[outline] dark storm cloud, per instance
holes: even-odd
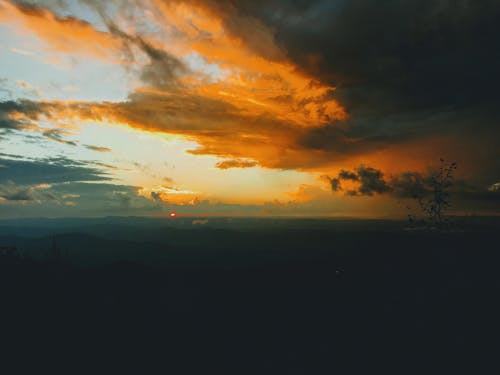
[[[350,95],[365,95],[365,89],[373,90],[367,96],[377,93],[377,101],[391,107],[394,99],[411,107],[435,105],[462,104],[493,96],[498,97],[495,83],[500,81],[496,63],[500,55],[500,47],[497,42],[500,16],[500,3],[495,0],[474,1],[432,0],[376,1],[369,0],[261,1],[240,1],[236,3],[242,13],[251,15],[271,26],[278,41],[285,46],[290,56],[306,70],[336,85],[342,90],[352,90]],[[384,102],[388,96],[392,96],[390,102]],[[398,98],[394,94],[405,95]]]
[[[500,2],[496,0],[475,1],[429,0],[379,1],[365,0],[321,0],[311,1],[254,0],[233,2],[240,14],[257,18],[274,31],[277,43],[285,48],[289,57],[303,70],[322,81],[337,86],[333,95],[346,109],[349,115],[343,130],[333,125],[311,130],[299,142],[303,147],[352,153],[366,152],[410,139],[448,132],[463,132],[465,137],[479,128],[493,132],[495,137],[500,137],[500,131],[497,124],[500,117],[496,104],[499,99],[500,72],[498,68],[500,57]],[[463,121],[465,113],[469,119]],[[243,39],[245,30],[241,29]]]
[[[0,158],[0,184],[4,184],[10,181],[23,185],[47,183],[58,183],[76,181],[101,181],[110,179],[106,173],[99,169],[91,167],[83,162],[71,160],[63,157],[50,158],[34,160],[16,160]]]
[[[477,130],[477,127],[491,126],[494,118],[486,116],[476,110],[470,110],[458,112],[454,109],[446,108],[439,110],[430,110],[400,113],[385,113],[379,108],[375,106],[371,113],[351,113],[351,117],[340,123],[338,122],[310,129],[304,132],[297,141],[299,145],[308,149],[326,150],[345,155],[353,155],[380,149],[403,142],[426,138],[430,136],[448,134],[452,129],[457,135]],[[358,108],[367,104],[360,100]],[[470,125],[475,123],[475,127]]]

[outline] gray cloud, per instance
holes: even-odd
[[[372,195],[375,193],[382,194],[388,192],[392,190],[384,179],[384,174],[379,170],[373,168],[360,166],[356,170],[360,186],[357,192],[362,195]]]
[[[77,144],[75,141],[71,141],[67,140],[63,137],[64,133],[61,129],[53,128],[54,129],[50,129],[43,131],[42,135],[47,138],[57,142],[73,146],[77,146]]]
[[[334,192],[341,190],[341,186],[340,179],[338,178],[330,178],[327,176],[325,176],[329,179],[331,186],[332,191],[336,191]]]
[[[18,184],[27,185],[45,183],[59,183],[77,181],[101,181],[110,179],[107,173],[99,169],[95,168],[84,162],[68,159],[64,157],[55,157],[43,159],[27,160],[0,158],[0,164],[3,166],[0,169],[0,185],[12,181]]]
[[[262,212],[264,206],[256,205],[246,205],[215,203],[207,201],[201,201],[194,205],[179,205],[163,202],[152,201],[138,194],[138,187],[117,184],[96,182],[92,183],[77,182],[55,184],[49,187],[38,187],[34,186],[27,187],[31,193],[29,201],[7,201],[8,204],[0,204],[0,217],[64,217],[73,216],[89,217],[115,215],[119,216],[142,215],[163,215],[167,216],[169,212],[173,211],[196,215],[197,214],[257,214]],[[22,187],[10,183],[12,190],[17,189],[21,191]],[[5,184],[0,184],[0,198],[3,191]],[[48,195],[54,196],[57,200],[52,199]]]
[[[8,183],[0,183],[0,200],[6,201],[12,203],[23,202],[21,203],[32,202],[40,203],[45,202],[59,202],[59,198],[51,191],[50,192],[51,185],[45,184],[23,185],[18,185],[11,181],[6,182]]]
[[[390,183],[396,196],[400,198],[416,198],[422,196],[426,191],[425,183],[425,179],[421,173],[413,172],[405,172],[393,177]]]
[[[375,194],[386,195],[398,200],[413,199],[420,200],[430,198],[434,191],[432,179],[436,172],[429,169],[428,173],[409,171],[386,177],[382,171],[371,167],[360,166],[352,171],[342,170],[334,177],[324,176],[330,183],[332,191],[336,192],[343,191],[346,196],[371,196]],[[460,210],[483,210],[494,211],[500,209],[500,189],[492,188],[497,184],[483,186],[471,184],[461,179],[453,179],[447,189],[451,198],[453,208]],[[342,181],[349,181],[354,182],[354,188],[346,188],[342,187]]]
[[[110,148],[98,146],[90,145],[85,145],[86,148],[93,151],[102,152],[110,152],[111,150]]]
[[[0,102],[0,130],[4,129],[9,130],[19,130],[25,127],[26,124],[24,119],[12,119],[9,115],[16,113],[20,113],[29,118],[34,119],[38,119],[41,113],[43,112],[42,107],[39,103],[29,100],[21,99],[17,101],[8,100]]]
[[[53,216],[96,216],[137,214],[142,215],[155,212],[158,208],[145,198],[137,195],[137,187],[96,182],[92,183],[75,182],[59,183],[51,185],[41,185],[21,186],[10,182],[0,184],[0,198],[4,198],[4,204],[0,204],[0,217],[27,217],[38,216],[42,217]]]
[[[232,3],[239,15],[255,18],[273,30],[277,44],[284,47],[291,59],[304,71],[323,82],[332,84],[337,88],[331,95],[345,107],[349,115],[347,120],[305,132],[298,143],[305,148],[332,152],[332,157],[370,152],[408,141],[452,134],[456,137],[455,148],[474,142],[482,154],[488,155],[475,161],[477,165],[494,159],[499,147],[500,131],[500,113],[498,109],[500,74],[497,66],[500,55],[500,45],[497,40],[500,32],[500,3],[496,0],[475,1],[427,0],[384,1],[318,0],[307,1],[281,0],[243,0]],[[497,141],[487,147],[481,145],[487,137],[494,137]],[[244,40],[247,29],[234,27]],[[469,154],[469,158],[477,158],[478,154]],[[455,152],[453,158],[459,158],[459,153]],[[483,138],[477,136],[478,132],[484,134]],[[495,172],[500,173],[497,162]],[[221,6],[224,1],[214,1]]]
[[[5,184],[0,184],[0,198],[1,198],[7,201],[30,201],[34,200],[34,192],[32,187],[20,186],[16,186],[14,183],[10,182]]]
[[[326,176],[330,183],[333,191],[339,191],[344,190],[346,195],[353,196],[361,195],[362,196],[373,196],[375,193],[382,194],[392,191],[392,189],[384,178],[384,174],[379,170],[370,167],[360,166],[353,171],[341,170],[336,177],[332,178]],[[342,186],[342,181],[351,181],[359,183],[356,189],[351,189],[345,190]]]
[[[110,200],[118,202],[119,206],[120,206],[125,209],[129,209],[131,206],[132,202],[132,198],[127,191],[119,190],[114,190],[111,195],[112,199]]]
[[[152,191],[154,192],[151,192],[151,197],[154,201],[158,202],[162,202],[161,195],[160,193],[156,192]]]
[[[285,46],[290,56],[305,70],[339,87],[338,93],[345,99],[355,99],[355,95],[371,99],[366,105],[376,111],[376,104],[383,104],[379,111],[404,107],[412,108],[458,104],[468,104],[498,96],[496,88],[500,77],[496,68],[496,61],[500,48],[496,42],[499,27],[500,5],[496,0],[475,1],[471,0],[457,1],[412,0],[379,2],[364,0],[354,2],[349,0],[315,0],[311,1],[253,0],[234,3],[240,13],[257,18],[274,29],[276,39]]]
[[[339,173],[339,179],[346,180],[358,181],[359,180],[359,176],[355,173],[350,171],[342,170]]]
[[[110,33],[118,37],[124,42],[124,46],[130,59],[134,60],[134,55],[131,47],[134,46],[140,49],[149,59],[149,63],[143,68],[140,76],[143,81],[151,85],[156,87],[173,89],[180,84],[178,81],[178,77],[189,72],[189,68],[180,60],[176,57],[165,51],[157,48],[147,41],[140,35],[128,34],[117,26],[106,14],[101,5],[95,2],[88,2],[95,7],[107,26]]]
[[[12,98],[12,94],[11,90],[7,87],[8,83],[8,80],[5,78],[0,78],[0,98],[4,99],[2,100],[7,100]],[[1,125],[1,120],[0,123],[0,130],[2,126]]]

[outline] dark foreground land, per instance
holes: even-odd
[[[179,218],[174,221],[163,219],[110,218],[87,220],[24,220],[0,222],[0,319],[0,341],[7,347],[2,350],[0,367],[9,365],[33,373],[44,373],[44,369],[61,370],[66,373],[117,373],[121,372],[187,374],[298,374],[397,373],[401,374],[454,373],[497,374],[500,369],[500,273],[499,220],[490,218],[462,219],[448,231],[408,230],[405,223],[381,221],[302,219],[205,219]]]

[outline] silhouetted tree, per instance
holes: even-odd
[[[424,186],[420,194],[415,195],[415,198],[418,202],[420,208],[426,217],[426,222],[435,226],[440,226],[446,221],[444,213],[451,205],[450,196],[450,189],[454,182],[454,173],[457,168],[457,163],[455,162],[448,163],[442,158],[440,158],[440,165],[437,171],[431,172],[423,181]],[[409,215],[410,222],[416,219],[414,215]]]

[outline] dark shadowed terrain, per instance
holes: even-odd
[[[120,372],[148,373],[152,368],[161,373],[297,374],[368,373],[495,373],[499,367],[500,271],[499,235],[500,219],[468,217],[454,219],[454,224],[446,231],[410,229],[405,222],[368,220],[326,219],[189,218],[163,219],[122,218],[53,220],[45,219],[0,221],[0,240],[1,340],[8,348],[2,353],[20,370],[53,368],[69,373]]]

